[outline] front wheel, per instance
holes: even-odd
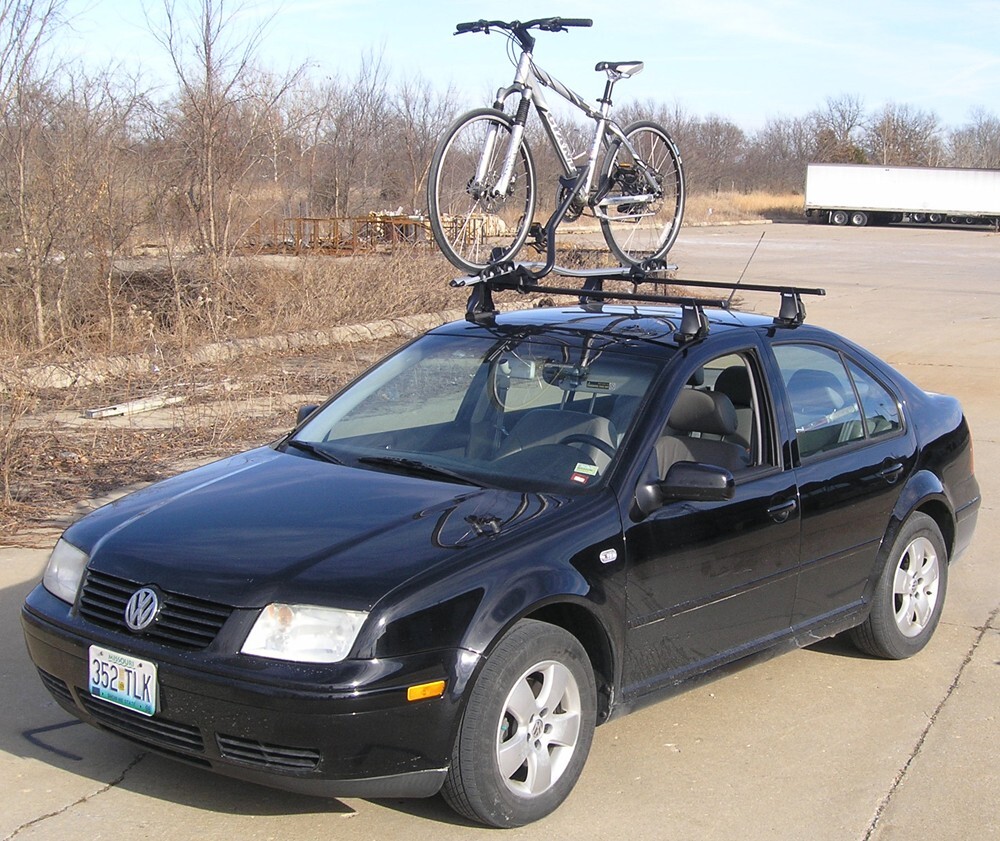
[[[940,619],[947,587],[948,560],[947,549],[939,528],[933,519],[923,513],[915,512],[905,521],[893,543],[875,588],[870,615],[864,623],[850,631],[851,638],[857,647],[871,655],[888,659],[904,659],[920,651],[930,640]]]
[[[448,804],[465,817],[496,827],[519,826],[540,819],[558,807],[573,789],[589,753],[596,721],[596,690],[591,662],[578,640],[562,628],[533,620],[522,620],[509,631],[489,656],[471,692],[453,750],[451,765],[442,792]]]
[[[484,108],[471,111],[457,119],[446,132],[434,153],[428,179],[428,200],[431,228],[436,242],[449,261],[462,270],[473,274],[496,262],[512,259],[526,239],[534,212],[536,197],[534,164],[528,145],[522,140],[514,154],[514,168],[508,184],[502,192],[496,188],[511,149],[513,124],[511,118],[502,111]]]
[[[665,129],[653,122],[644,121],[629,125],[624,131],[629,146],[619,138],[611,140],[602,169],[601,190],[594,209],[600,220],[603,234],[610,249],[624,265],[638,265],[646,260],[663,257],[672,246],[679,232],[684,211],[685,189],[681,159],[677,148]]]

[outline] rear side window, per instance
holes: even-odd
[[[886,389],[864,370],[852,362],[848,362],[848,369],[854,381],[860,400],[867,433],[869,437],[875,437],[895,432],[901,428],[901,421],[897,401]]]
[[[897,399],[870,374],[852,361],[845,361],[839,353],[831,349],[813,345],[784,344],[773,347],[792,408],[800,458],[805,459],[818,454],[831,451],[856,441],[883,436],[902,429]]]
[[[773,348],[792,408],[800,458],[805,459],[816,454],[833,450],[866,437],[859,405],[851,380],[839,354],[826,348],[810,345],[778,345]]]

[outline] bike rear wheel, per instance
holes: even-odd
[[[646,260],[663,257],[672,246],[680,229],[685,199],[684,180],[679,152],[666,130],[654,122],[642,121],[630,125],[623,130],[636,155],[618,137],[610,143],[602,169],[602,184],[604,191],[596,207],[605,239],[610,249],[623,264],[639,265]],[[658,184],[654,191],[644,172]],[[634,196],[637,201],[627,201]]]
[[[428,180],[428,202],[431,226],[435,240],[449,261],[466,272],[475,273],[492,263],[513,259],[527,237],[533,216],[536,198],[535,169],[530,149],[523,139],[517,152],[511,181],[502,195],[495,190],[512,141],[513,120],[502,111],[484,108],[465,113],[451,125],[439,143],[433,157]]]

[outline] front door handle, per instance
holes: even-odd
[[[777,523],[783,523],[787,521],[792,514],[797,508],[797,502],[794,498],[778,504],[768,507],[767,512],[772,519]]]

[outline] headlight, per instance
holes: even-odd
[[[60,538],[51,553],[43,578],[43,585],[53,595],[70,604],[74,604],[89,558],[87,554]]]
[[[263,609],[241,649],[242,653],[264,657],[298,662],[325,663],[339,662],[347,656],[368,614],[364,612],[314,606],[273,603]]]

